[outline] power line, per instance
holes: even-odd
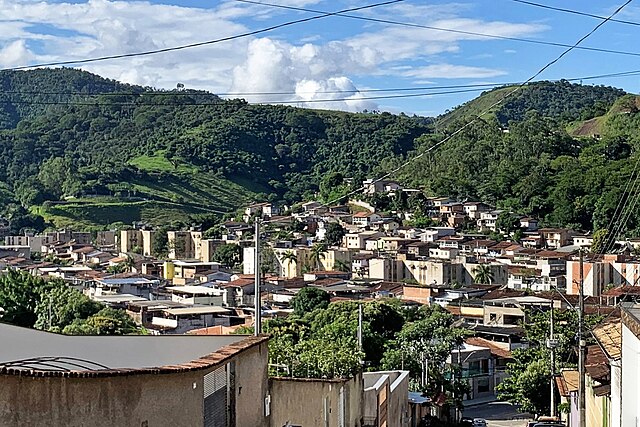
[[[297,24],[337,15],[341,13],[345,13],[368,9],[402,2],[406,0],[389,0],[383,2],[332,12],[326,12],[319,16],[309,17],[283,23],[256,30],[212,40],[181,45],[166,48],[130,53],[104,56],[85,59],[61,61],[57,61],[14,67],[0,69],[0,71],[14,71],[32,68],[69,65],[90,63],[109,60],[135,57],[146,56],[181,50],[224,42],[247,37],[268,32],[285,27]]]
[[[0,90],[0,95],[4,94],[25,95],[67,95],[90,96],[137,96],[141,97],[154,96],[258,96],[281,95],[312,94],[329,94],[352,93],[387,92],[400,92],[424,90],[449,89],[472,88],[492,88],[497,86],[512,85],[518,83],[510,82],[502,82],[500,83],[470,84],[464,85],[430,86],[423,86],[388,88],[352,89],[317,91],[285,91],[263,92],[221,92],[215,93],[200,91],[172,91],[150,92],[141,91],[137,92],[101,92],[91,93],[74,91],[68,92],[17,91],[4,91]],[[640,69],[636,72],[640,73]]]
[[[550,10],[558,11],[566,13],[589,17],[603,20],[607,17],[588,13],[565,8],[556,7],[525,0],[508,0],[510,1],[523,4]],[[609,21],[624,24],[636,26],[640,26],[640,23],[632,21],[623,20],[615,19],[609,19]]]
[[[183,103],[178,103],[170,104],[158,102],[154,103],[122,102],[108,102],[68,101],[49,101],[27,100],[5,101],[0,100],[0,104],[4,103],[8,103],[30,105],[58,105],[81,106],[115,106],[119,105],[132,106],[163,106],[190,107],[213,106],[226,106],[227,104],[225,100],[207,103],[195,103],[191,104]],[[321,103],[350,101],[392,99],[420,97],[426,97],[440,95],[447,95],[460,93],[479,92],[486,89],[469,89],[464,90],[433,92],[413,94],[393,95],[387,95],[367,97],[349,98],[335,98],[304,100],[294,100],[272,101],[252,104],[250,105],[293,104]]]
[[[497,106],[501,104],[504,100],[518,91],[564,57],[611,19],[627,6],[633,0],[628,0],[617,8],[613,13],[582,37],[575,43],[541,68],[528,79],[501,98],[493,103],[474,118],[466,123],[450,134],[421,153],[406,160],[398,166],[370,183],[373,184],[386,179],[437,148],[450,140],[454,137],[459,134]],[[365,186],[360,187],[342,196],[324,204],[324,206],[328,206],[363,190]]]
[[[493,39],[513,41],[517,42],[567,48],[604,53],[632,56],[640,56],[640,52],[633,52],[584,46],[574,46],[569,44],[516,37],[504,36],[492,34],[447,28],[397,21],[385,19],[366,17],[339,12],[334,15],[336,16],[372,22],[431,30]],[[326,14],[326,11],[317,10],[306,8],[290,6],[252,0],[233,0],[237,2],[252,4],[284,9],[300,11],[319,14]]]
[[[384,88],[306,92],[287,91],[275,92],[234,92],[218,93],[181,91],[177,92],[168,91],[162,92],[100,92],[92,93],[72,91],[66,92],[20,91],[0,91],[0,95],[65,95],[89,97],[93,96],[108,97],[123,97],[130,96],[139,99],[149,97],[183,97],[241,96],[286,95],[298,95],[304,93],[331,94],[352,93],[407,92],[420,90],[425,91],[440,89],[464,89],[478,88],[477,90],[463,91],[429,92],[405,96],[409,97],[416,97],[480,91],[523,84],[523,82],[500,82],[496,83],[459,85]],[[564,81],[570,82],[640,75],[640,70],[629,71],[581,77],[547,80],[551,82]],[[0,101],[2,103],[57,105],[119,105],[118,103],[97,103],[77,101],[57,101],[17,100],[15,101]],[[261,102],[256,104],[275,104],[315,102],[331,102],[362,99],[388,99],[381,97],[362,97],[358,98],[344,98],[317,100],[290,100]],[[223,104],[223,100],[210,103],[184,104],[150,103],[140,103],[122,102],[120,105],[154,105],[161,106],[218,105]],[[396,95],[391,97],[400,97]]]

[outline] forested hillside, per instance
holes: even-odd
[[[384,158],[403,155],[414,147],[414,139],[429,131],[424,119],[387,114],[351,114],[339,112],[308,110],[282,106],[253,106],[241,100],[222,101],[213,94],[184,90],[158,92],[147,88],[122,85],[85,72],[67,70],[41,70],[0,74],[8,101],[0,104],[5,130],[0,132],[0,181],[5,183],[5,196],[12,192],[14,200],[60,225],[104,225],[116,221],[143,220],[163,223],[171,219],[159,214],[170,209],[181,211],[174,218],[183,218],[188,215],[230,212],[245,203],[258,199],[282,200],[289,203],[299,201],[305,193],[313,194],[325,173],[335,171],[360,179],[373,172]],[[73,201],[51,205],[51,201],[65,200],[75,196]],[[119,217],[110,213],[129,211]]]
[[[563,122],[575,120],[586,120],[606,113],[616,99],[625,94],[623,90],[605,86],[590,86],[571,83],[563,80],[555,83],[543,82],[534,82],[514,92],[515,86],[502,87],[485,92],[477,98],[456,108],[438,119],[439,125],[445,127],[453,125],[457,122],[469,120],[489,110],[482,118],[495,118],[501,125],[506,126],[512,121],[521,121],[525,119],[527,112],[534,110],[544,117],[550,117]],[[504,99],[499,105],[491,106]]]
[[[635,178],[634,171],[640,146],[640,113],[638,97],[626,94],[613,102],[604,97],[592,103],[580,102],[577,110],[571,107],[572,96],[565,101],[553,97],[556,106],[527,111],[521,121],[516,118],[525,107],[512,108],[477,122],[430,154],[409,165],[402,174],[404,180],[414,185],[422,185],[430,193],[451,195],[463,199],[480,199],[523,214],[536,215],[542,219],[544,225],[571,226],[585,230],[607,228],[625,189],[631,189]],[[640,235],[640,216],[635,204],[637,191],[632,191],[632,196],[624,198],[623,208],[629,212],[627,221],[622,225],[629,235]],[[446,135],[456,125],[452,123],[450,127],[443,127],[440,135],[427,135],[419,139],[417,151],[426,150]],[[568,132],[582,127],[587,122],[598,122],[598,130],[588,135],[574,136]],[[570,85],[583,94],[589,87]],[[500,114],[510,115],[507,123],[497,118]],[[534,106],[542,102],[536,96],[531,101]],[[606,88],[596,87],[594,93],[602,93]],[[472,104],[460,108],[474,108]],[[577,118],[588,119],[573,121]]]
[[[0,134],[0,217],[11,220],[14,231],[29,225],[45,227],[41,214],[52,226],[103,227],[117,221],[128,222],[141,220],[160,225],[175,222],[186,224],[208,221],[253,200],[266,199],[291,203],[313,197],[323,179],[335,175],[354,178],[354,182],[397,166],[402,161],[431,146],[513,89],[508,87],[492,90],[435,120],[401,115],[310,110],[284,106],[251,105],[242,100],[223,100],[210,93],[181,89],[163,91],[122,84],[77,70],[61,69],[1,73]],[[525,214],[538,215],[546,225],[571,225],[587,230],[606,227],[635,166],[640,126],[640,104],[636,97],[610,87],[561,83],[537,82],[524,87],[462,133],[401,171],[397,178],[430,194],[483,200]],[[640,227],[634,211],[627,224],[630,231]]]

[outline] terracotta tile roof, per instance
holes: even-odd
[[[602,346],[607,354],[612,359],[619,359],[621,356],[622,341],[621,330],[622,321],[618,321],[616,322],[611,322],[596,326],[593,331],[596,338]]]
[[[214,352],[192,361],[176,365],[171,365],[149,368],[122,368],[98,370],[56,371],[48,371],[33,369],[23,369],[7,367],[0,367],[0,375],[11,375],[37,377],[93,378],[104,377],[138,375],[150,375],[180,373],[208,369],[221,365],[233,357],[240,352],[261,344],[269,339],[269,336],[262,335],[258,337],[252,336],[248,336],[240,341],[227,345]]]
[[[569,391],[567,387],[567,385],[562,376],[557,376],[559,377],[555,377],[556,386],[557,386],[560,396],[565,397],[569,397]]]
[[[254,284],[254,279],[248,279],[240,278],[242,279],[237,279],[233,281],[227,282],[229,283],[224,283],[220,285],[222,288],[235,287],[243,287]]]
[[[370,212],[358,212],[353,215],[354,218],[365,218],[369,217],[372,213]]]
[[[640,295],[640,286],[633,286],[628,285],[624,286],[620,286],[610,289],[602,294],[602,296],[612,296],[635,295]]]
[[[579,375],[577,370],[563,370],[560,376],[556,379],[560,379],[563,383],[562,387],[558,388],[566,393],[564,394],[560,393],[567,398],[570,392],[577,392],[579,387]]]
[[[607,378],[610,374],[610,368],[607,356],[605,354],[602,350],[599,345],[592,345],[587,347],[587,355],[585,364],[588,375],[592,378],[598,380]]]
[[[492,355],[503,358],[512,358],[511,351],[502,348],[495,343],[489,340],[483,338],[477,337],[466,338],[465,342],[471,345],[489,348]]]

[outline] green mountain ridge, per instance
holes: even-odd
[[[146,221],[155,225],[177,224],[187,225],[214,221],[252,201],[269,200],[289,204],[320,196],[330,200],[349,191],[342,178],[352,178],[355,186],[363,179],[396,169],[397,165],[432,146],[514,89],[510,87],[496,88],[436,119],[401,115],[310,110],[278,105],[251,105],[242,100],[222,100],[215,95],[200,91],[181,90],[167,91],[121,84],[82,71],[61,69],[0,73],[5,103],[0,103],[0,117],[5,118],[0,133],[0,216],[13,222],[14,233],[31,224],[42,228],[40,214],[53,226],[102,228],[116,222]],[[547,225],[567,225],[586,230],[606,228],[633,170],[639,141],[640,117],[637,98],[617,88],[580,85],[564,81],[534,83],[524,86],[479,120],[433,151],[411,162],[393,177],[428,194],[482,200],[519,213],[538,216]],[[640,231],[640,220],[633,211],[622,228],[630,234]]]
[[[360,180],[374,172],[383,159],[407,154],[416,138],[429,130],[424,119],[387,114],[353,114],[334,111],[308,110],[290,107],[249,105],[243,100],[224,101],[212,94],[191,90],[166,91],[121,84],[85,72],[69,69],[0,73],[0,78],[7,90],[5,103],[0,103],[0,117],[8,117],[0,134],[0,181],[13,196],[7,203],[41,207],[36,210],[58,226],[76,223],[100,227],[118,220],[114,215],[105,217],[100,202],[90,203],[97,195],[127,202],[126,197],[135,196],[150,202],[177,203],[190,208],[172,218],[172,222],[189,222],[192,209],[214,213],[233,212],[250,201],[269,199],[292,203],[316,191],[324,174],[338,171]],[[46,201],[69,200],[52,211]],[[83,200],[81,214],[75,205],[77,199]]]

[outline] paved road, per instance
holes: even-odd
[[[482,418],[486,419],[489,427],[525,427],[527,422],[525,415],[518,412],[515,406],[505,402],[493,402],[470,407],[465,409],[463,415],[467,417]]]

